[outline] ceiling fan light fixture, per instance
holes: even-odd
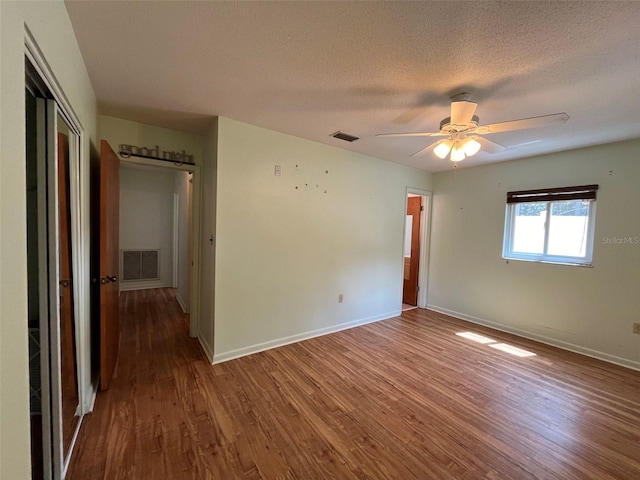
[[[463,147],[459,141],[456,141],[453,146],[451,151],[451,155],[450,157],[451,161],[456,162],[462,161],[466,157],[465,152]]]
[[[476,140],[472,137],[467,137],[462,143],[462,147],[466,156],[469,157],[475,155],[481,149],[481,144]]]
[[[446,158],[446,157],[449,153],[453,145],[452,141],[448,139],[441,141],[434,149],[434,154],[438,157],[442,159]]]

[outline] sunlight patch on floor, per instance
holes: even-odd
[[[508,344],[502,343],[495,343],[488,346],[494,348],[519,357],[528,357],[535,356],[536,354],[528,351]]]
[[[532,352],[523,349],[504,343],[499,343],[495,340],[485,336],[471,332],[457,332],[456,335],[472,341],[487,345],[492,348],[514,355],[520,357],[527,357],[536,356],[536,354]]]
[[[480,343],[485,344],[494,343],[497,341],[488,337],[478,334],[471,332],[459,332],[455,334],[457,335],[467,339]]]

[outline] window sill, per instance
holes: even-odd
[[[578,267],[593,268],[593,263],[579,263],[567,261],[557,261],[549,260],[533,259],[514,257],[502,257],[507,263],[510,261],[520,261],[534,263],[539,263],[557,265],[571,266]]]

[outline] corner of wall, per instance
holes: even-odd
[[[205,339],[202,335],[198,335],[198,340],[207,358],[212,365],[214,362],[214,356],[213,349],[209,343],[206,338]]]

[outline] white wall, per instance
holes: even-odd
[[[27,288],[25,160],[24,48],[25,40],[25,25],[29,29],[80,120],[86,141],[82,143],[81,160],[83,168],[89,165],[90,141],[95,144],[95,97],[63,3],[57,2],[0,2],[0,136],[0,398],[0,478],[20,480],[30,478],[29,403],[27,333]],[[83,236],[82,255],[88,264],[88,218],[85,209],[81,226]],[[81,180],[84,189],[88,184],[88,168],[84,169]],[[81,311],[82,322],[88,322],[88,311]],[[88,345],[89,332],[88,328],[83,332]],[[83,358],[88,361],[90,353],[87,348]],[[90,385],[89,378],[83,378],[85,385]]]
[[[120,170],[120,250],[160,250],[160,278],[156,280],[124,281],[122,271],[120,271],[120,290],[128,290],[150,288],[171,287],[173,283],[174,239],[174,196],[175,172],[167,169],[152,167],[131,166],[123,163]]]
[[[640,368],[640,335],[632,335],[632,323],[640,321],[640,243],[606,243],[605,238],[640,237],[640,216],[637,211],[640,200],[640,163],[638,159],[640,139],[512,162],[434,174],[434,186],[429,289],[429,306],[461,317],[489,324],[623,364]],[[507,191],[579,185],[598,184],[593,268],[513,261],[501,260],[506,196]]]
[[[220,117],[218,129],[216,245],[215,250],[215,360],[219,361],[301,338],[395,315],[401,311],[403,251],[406,187],[428,190],[432,187],[429,173],[226,119]],[[274,176],[274,164],[281,164],[282,176]],[[344,303],[338,304],[338,294],[344,294]]]

